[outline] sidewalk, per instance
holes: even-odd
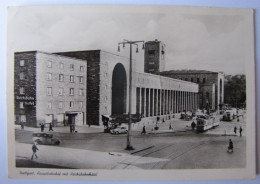
[[[133,163],[138,164],[144,164],[162,162],[166,162],[169,160],[160,158],[146,157],[142,157],[124,153],[92,151],[92,150],[75,149],[62,147],[41,145],[37,145],[39,150],[37,153],[38,159],[34,158],[33,161],[40,163],[63,167],[67,168],[84,169],[88,168],[89,169],[141,169],[133,165]],[[31,144],[27,144],[21,143],[16,142],[16,158],[21,159],[30,160],[32,153]]]
[[[133,123],[132,128],[133,132],[139,132],[141,133],[143,126],[146,126],[146,133],[165,133],[182,132],[191,131],[191,124],[192,120],[188,121],[182,120],[178,118],[173,118],[166,120],[166,118],[161,118],[157,125],[159,128],[158,130],[154,130],[154,129],[156,125],[156,117],[149,117],[147,118],[143,118],[141,122],[135,123]],[[83,125],[79,126],[77,124],[75,130],[79,133],[100,133],[104,132],[104,127],[102,126],[93,126]],[[58,127],[53,127],[53,132],[62,133],[70,133],[70,127],[68,126],[60,126]],[[28,131],[37,132],[41,132],[41,131],[40,127],[34,128],[36,127],[30,127],[24,126],[24,130]],[[20,129],[21,131],[21,126],[19,125],[15,125],[15,129]],[[44,132],[49,132],[49,128],[45,126]],[[171,124],[172,129],[169,129],[169,128]],[[162,122],[162,119],[164,119],[164,122]]]
[[[93,126],[93,125],[89,127],[88,125],[82,125],[80,126],[76,126],[75,131],[76,129],[77,133],[97,133],[104,132],[104,127],[102,126]],[[49,132],[66,133],[70,133],[70,127],[68,126],[60,126],[56,127],[53,127],[53,131],[49,131],[49,128],[47,127],[45,127],[44,132],[48,133]],[[24,129],[24,130],[28,131],[37,132],[41,132],[41,131],[40,127],[34,128],[36,127],[29,127],[25,126]],[[15,129],[21,129],[21,126],[19,125],[15,125]]]

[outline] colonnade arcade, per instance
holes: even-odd
[[[143,88],[137,87],[136,90],[136,112],[143,115],[143,117],[157,116],[177,113],[185,111],[192,111],[197,109],[199,100],[198,99],[198,93],[186,91],[181,91],[162,89],[147,88]]]

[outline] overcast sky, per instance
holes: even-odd
[[[56,6],[54,7],[37,7],[9,8],[8,21],[8,46],[9,52],[38,50],[48,52],[91,50],[99,49],[121,55],[129,56],[129,51],[128,47],[119,53],[117,51],[117,43],[124,39],[149,41],[157,39],[166,44],[166,66],[167,70],[183,69],[200,69],[214,71],[222,71],[228,74],[241,74],[245,73],[245,65],[249,54],[248,45],[253,44],[250,38],[252,37],[252,12],[248,10],[233,9],[178,7],[168,7],[162,6],[158,7],[134,6],[111,6],[107,7],[101,6],[96,7],[78,6]],[[132,58],[136,59],[136,70],[142,72],[144,63],[143,52],[139,52],[138,54],[134,53]]]

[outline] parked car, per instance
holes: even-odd
[[[118,126],[117,128],[113,129],[112,128],[110,132],[112,133],[110,134],[126,134],[128,131],[128,127],[126,126]]]
[[[62,142],[57,138],[53,137],[53,134],[47,133],[33,133],[33,141],[38,144],[54,145],[58,145]]]

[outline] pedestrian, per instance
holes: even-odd
[[[70,124],[70,133],[72,133],[73,129],[72,124]]]
[[[44,123],[41,123],[41,132],[44,132]]]
[[[242,135],[242,133],[243,129],[241,127],[241,125],[239,131],[241,137]]]
[[[35,156],[37,160],[38,156],[36,154],[37,150],[39,150],[36,145],[35,142],[32,147],[33,155],[32,153],[31,159],[32,161],[34,156]]]
[[[25,122],[21,121],[21,129],[24,129],[24,123]]]
[[[170,122],[169,130],[173,129],[172,128],[171,124]]]
[[[53,131],[53,127],[51,122],[49,126],[49,131]]]
[[[234,130],[235,135],[236,135],[237,127],[235,125]]]
[[[231,139],[229,139],[229,143],[227,152],[231,152],[229,151],[233,152],[233,143]]]
[[[141,133],[142,134],[146,134],[146,130],[144,125]]]
[[[194,130],[196,125],[194,121],[191,123],[192,130]]]

